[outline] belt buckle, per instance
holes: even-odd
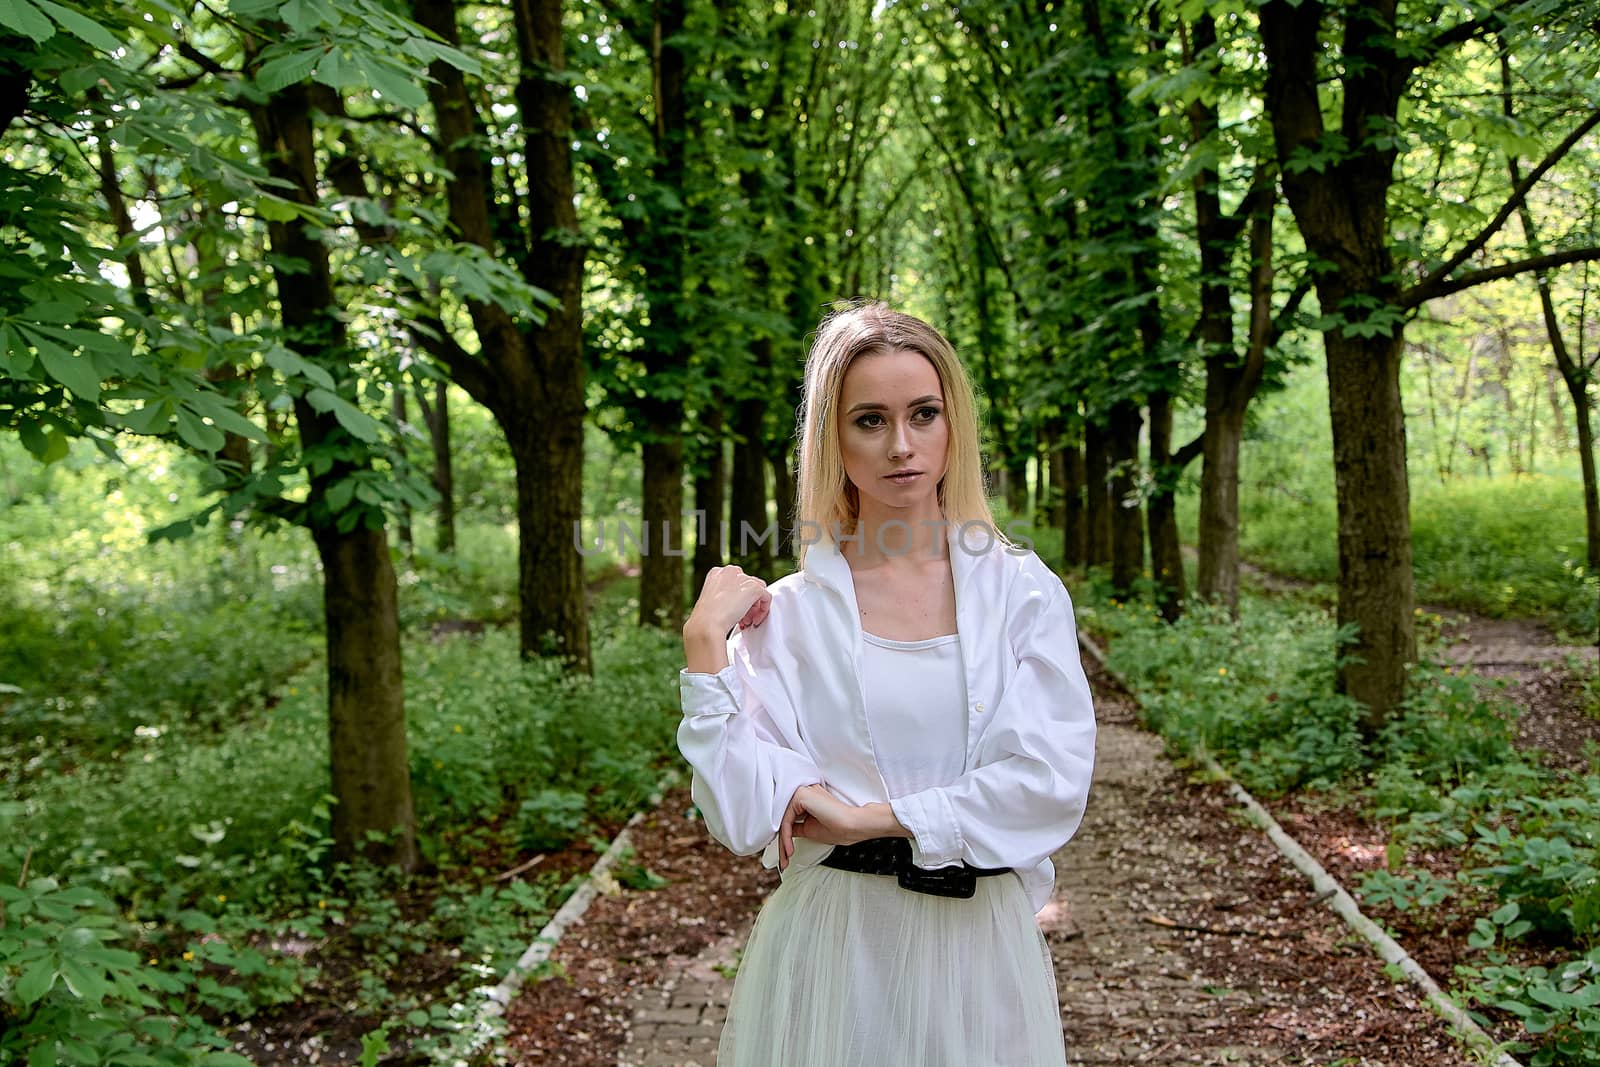
[[[971,899],[975,894],[977,877],[964,867],[949,868],[932,871],[909,865],[897,872],[897,883],[901,888],[925,894],[956,899]]]

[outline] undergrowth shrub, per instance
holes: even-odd
[[[207,743],[149,735],[129,754],[44,781],[26,800],[17,827],[35,846],[34,869],[90,880],[119,898],[163,912],[204,905],[220,891],[239,903],[303,893],[311,870],[323,859],[329,819],[324,674],[319,666],[296,675],[271,704],[250,710],[236,727]],[[584,794],[591,819],[602,822],[623,818],[644,802],[672,757],[677,714],[673,680],[677,655],[671,635],[635,629],[596,649],[596,677],[569,679],[548,661],[522,662],[513,632],[408,643],[406,647],[408,736],[420,844],[427,859],[437,860],[451,830],[510,812],[534,789],[564,788]]]
[[[1196,603],[1176,624],[1166,624],[1145,606],[1108,601],[1106,609],[1088,605],[1079,611],[1088,624],[1105,627],[1110,636],[1110,662],[1136,686],[1147,722],[1182,750],[1210,752],[1230,766],[1248,789],[1277,795],[1299,787],[1328,787],[1365,765],[1357,703],[1332,691],[1339,637],[1321,610],[1256,604],[1235,625],[1220,608]]]

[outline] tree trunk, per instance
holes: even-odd
[[[1058,507],[1055,494],[1056,484],[1056,475],[1052,468],[1053,455],[1051,449],[1041,443],[1034,456],[1036,493],[1033,503],[1033,513],[1029,517],[1030,521],[1043,521],[1051,525],[1056,525]]]
[[[1082,568],[1088,562],[1087,539],[1090,524],[1085,505],[1086,480],[1084,448],[1076,442],[1058,449],[1061,470],[1062,520],[1061,524],[1064,545],[1063,562],[1068,569]]]
[[[651,318],[644,345],[647,392],[654,380],[672,381],[674,388],[649,397],[637,406],[645,431],[643,446],[643,516],[650,538],[650,549],[642,555],[639,595],[641,624],[678,630],[684,617],[683,456],[681,387],[673,379],[687,372],[689,343],[687,334],[684,237],[681,229],[653,226],[642,232],[645,297]],[[687,65],[685,26],[688,12],[685,0],[662,0],[654,7],[654,139],[659,159],[654,175],[656,182],[686,202],[688,108],[685,93]]]
[[[582,512],[583,448],[571,440],[572,420],[556,417],[541,419],[531,410],[521,417],[508,418],[507,434],[517,474],[517,507],[520,531],[518,559],[520,653],[525,657],[560,656],[575,670],[592,674],[583,556],[573,546],[573,532]]]
[[[1149,400],[1150,432],[1150,460],[1156,485],[1149,499],[1147,519],[1150,537],[1151,573],[1158,589],[1159,607],[1164,618],[1172,622],[1181,616],[1186,595],[1185,579],[1175,505],[1176,482],[1181,472],[1174,467],[1171,443],[1173,415],[1172,398],[1164,391],[1153,391]]]
[[[409,469],[409,464],[404,459],[406,425],[408,421],[408,415],[403,383],[403,379],[392,391],[392,408],[399,435],[396,442],[397,466],[403,463]],[[400,506],[398,537],[408,557],[412,555],[414,548],[411,510],[409,504],[402,502]]]
[[[693,562],[693,576],[690,599],[697,597],[710,570],[724,563],[722,544],[728,510],[726,506],[727,486],[722,398],[716,394],[701,413],[700,428],[705,455],[694,479],[694,494],[695,508],[699,513]]]
[[[777,515],[779,534],[779,551],[792,560],[796,557],[798,547],[795,543],[795,521],[796,493],[795,478],[787,441],[768,457],[773,477],[773,497]]]
[[[1014,456],[1006,457],[1004,470],[1005,478],[1005,497],[1008,509],[1014,517],[1025,519],[1029,517],[1029,498],[1026,474],[1026,454],[1021,454]]]
[[[1107,431],[1090,421],[1085,424],[1084,436],[1085,476],[1084,480],[1085,502],[1085,562],[1092,567],[1110,563],[1112,555],[1112,501],[1108,476],[1110,461],[1107,450],[1109,442]]]
[[[1062,530],[1065,537],[1067,476],[1066,467],[1068,446],[1059,443],[1048,453],[1048,464],[1050,491],[1048,514],[1048,521],[1051,527]],[[1070,554],[1070,548],[1064,550]]]
[[[641,625],[652,625],[671,630],[680,628],[683,621],[685,589],[683,559],[685,553],[682,524],[683,500],[683,441],[676,426],[653,421],[650,427],[652,437],[643,444],[641,571],[639,595]]]
[[[410,871],[418,864],[406,744],[396,581],[381,514],[354,501],[338,512],[329,509],[328,489],[371,463],[363,448],[348,448],[354,455],[324,470],[308,469],[310,488],[306,518],[324,570],[324,601],[328,660],[330,765],[335,852],[344,858],[364,854]],[[272,268],[287,342],[333,376],[348,400],[355,396],[355,382],[326,246],[303,217],[267,225],[274,262],[298,262],[296,271]],[[287,184],[281,195],[308,206],[318,205],[318,179],[309,94],[305,83],[296,83],[270,95],[265,103],[249,108],[260,152],[269,174]],[[293,402],[303,450],[307,455],[330,444],[355,445],[332,414],[317,411],[302,397]],[[382,834],[381,844],[369,844],[369,831]]]
[[[360,528],[346,535],[323,526],[312,531],[324,569],[324,609],[327,632],[330,766],[336,800],[332,813],[332,830],[338,854],[349,857],[358,853],[411,870],[417,863],[413,809],[408,763],[396,583],[384,530]],[[368,846],[366,838],[372,830],[384,834],[380,844]]]
[[[1121,595],[1129,594],[1143,572],[1145,556],[1144,529],[1138,499],[1139,441],[1142,418],[1138,405],[1130,401],[1118,402],[1111,412],[1108,433],[1108,451],[1111,464],[1110,491],[1110,510],[1112,517],[1112,586]]]
[[[456,544],[455,513],[449,415],[448,383],[441,380],[435,383],[435,395],[432,405],[428,405],[424,394],[419,387],[417,398],[429,431],[433,457],[432,485],[438,496],[436,511],[436,550],[442,554],[453,552]]]
[[[1600,494],[1597,490],[1596,464],[1589,398],[1585,379],[1575,379],[1567,382],[1574,406],[1586,520],[1587,568],[1591,575],[1600,574]]]
[[[524,656],[553,647],[575,671],[593,672],[582,556],[573,549],[572,531],[582,518],[584,429],[587,412],[582,314],[585,251],[573,201],[571,90],[565,75],[561,0],[514,0],[512,7],[518,43],[520,73],[516,91],[523,129],[528,187],[528,254],[521,267],[524,278],[555,297],[543,324],[524,331],[520,348],[532,390],[516,394],[523,401],[516,424],[524,441],[518,472],[521,650]]]
[[[1259,8],[1262,39],[1267,58],[1266,111],[1272,125],[1285,193],[1309,252],[1324,264],[1315,278],[1322,315],[1359,318],[1374,309],[1396,307],[1399,293],[1386,209],[1401,138],[1371,136],[1372,130],[1393,128],[1412,67],[1401,61],[1393,1],[1339,9],[1343,25],[1340,131],[1351,146],[1347,154],[1321,170],[1299,167],[1297,155],[1326,145],[1327,90],[1319,79],[1326,6],[1317,0],[1269,0]],[[1385,723],[1404,696],[1408,666],[1416,659],[1416,648],[1404,415],[1399,386],[1404,320],[1388,323],[1389,335],[1357,336],[1338,322],[1324,330],[1338,510],[1338,623],[1359,628],[1351,658],[1340,658],[1339,687],[1366,706],[1366,726],[1373,731]]]
[[[1342,690],[1366,706],[1368,729],[1380,728],[1404,691],[1407,669],[1415,660],[1414,602],[1404,419],[1399,380],[1403,338],[1351,338],[1336,328],[1325,333],[1338,517],[1338,625],[1356,624],[1359,632],[1349,651],[1358,661],[1341,666],[1338,679]],[[1324,291],[1323,307],[1339,305]]]
[[[1240,551],[1239,528],[1239,489],[1240,455],[1245,412],[1224,403],[1214,403],[1211,378],[1208,374],[1206,427],[1203,442],[1203,455],[1199,507],[1199,551],[1197,581],[1202,597],[1226,606],[1231,616],[1238,616]]]
[[[737,436],[733,448],[729,534],[733,559],[747,572],[769,581],[776,577],[773,568],[774,551],[777,533],[769,528],[765,471],[766,467],[764,433],[765,403],[759,397],[741,401],[736,410]],[[757,345],[770,349],[770,341],[764,338]],[[763,367],[771,360],[769,355],[759,361]]]

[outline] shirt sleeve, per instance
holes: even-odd
[[[782,816],[794,792],[802,786],[822,782],[823,777],[799,741],[792,710],[768,707],[757,694],[750,656],[737,654],[742,634],[730,641],[731,664],[715,674],[679,671],[682,718],[677,734],[678,748],[693,770],[691,793],[713,837],[738,856],[761,852],[777,835]]]
[[[1005,623],[1018,666],[976,745],[971,769],[951,784],[897,797],[890,802],[897,819],[913,834],[913,863],[928,869],[965,862],[978,867],[1030,869],[1046,859],[1072,836],[1083,818],[1092,771],[1096,729],[1091,697],[1078,649],[1074,615],[1069,595],[1058,577],[1031,553],[1011,589]]]

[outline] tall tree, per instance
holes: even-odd
[[[430,65],[428,91],[446,178],[450,223],[461,241],[511,263],[527,284],[549,297],[541,316],[518,316],[484,291],[467,291],[463,297],[476,341],[476,353],[456,341],[440,317],[419,333],[419,341],[441,361],[458,384],[493,413],[509,445],[517,475],[521,646],[524,656],[557,654],[579,672],[592,670],[582,559],[572,542],[582,511],[583,429],[586,413],[581,297],[586,252],[573,203],[572,104],[565,63],[561,0],[513,0],[510,13],[516,63],[511,77],[518,121],[502,134],[517,143],[492,145],[485,95],[470,92],[464,71],[443,57]],[[460,19],[485,20],[483,9],[449,0],[413,0],[414,19],[454,49],[461,45]],[[520,158],[526,198],[508,179],[509,158]]]
[[[1464,272],[1460,269],[1490,241],[1536,182],[1600,121],[1600,108],[1578,121],[1511,193],[1490,219],[1451,253],[1424,265],[1420,280],[1406,286],[1390,212],[1390,193],[1405,132],[1400,106],[1418,73],[1454,50],[1497,30],[1527,32],[1548,42],[1547,9],[1540,3],[1513,4],[1477,15],[1452,17],[1441,4],[1401,11],[1394,0],[1375,0],[1336,8],[1318,0],[1269,0],[1260,6],[1260,24],[1267,61],[1266,109],[1274,132],[1284,191],[1309,251],[1316,257],[1315,288],[1323,312],[1338,517],[1338,622],[1356,627],[1356,642],[1338,671],[1341,687],[1366,707],[1369,727],[1383,724],[1404,695],[1408,667],[1416,658],[1405,427],[1399,376],[1406,316],[1424,302],[1495,278],[1600,257],[1600,248],[1579,247]]]

